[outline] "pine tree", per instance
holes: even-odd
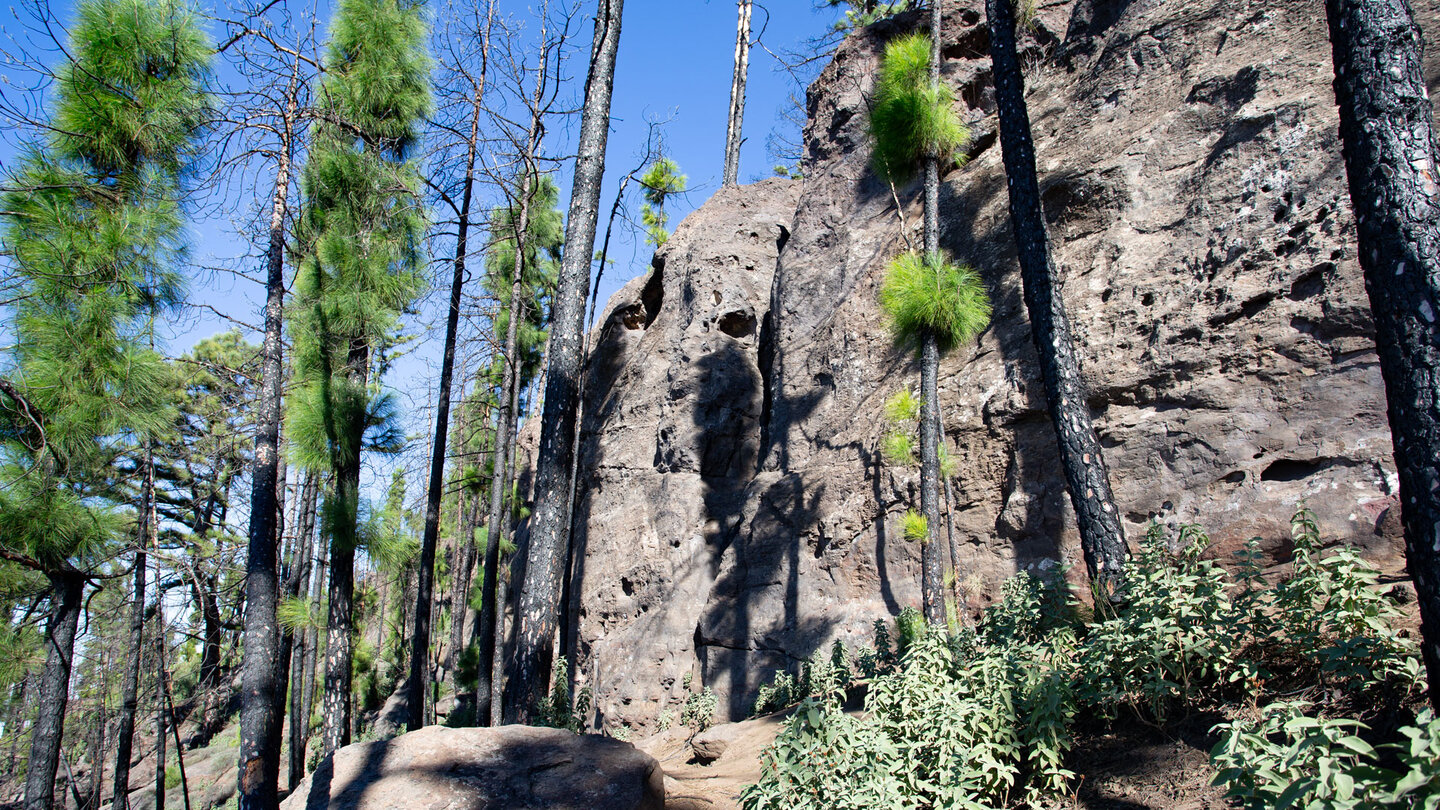
[[[179,300],[181,284],[174,268],[182,252],[181,181],[194,155],[194,136],[205,116],[207,99],[200,89],[207,69],[209,48],[193,16],[173,3],[142,0],[95,0],[81,4],[68,48],[72,60],[59,72],[50,135],[24,152],[3,202],[5,249],[24,293],[15,305],[13,372],[0,388],[5,427],[0,492],[0,540],[9,556],[44,574],[51,586],[44,669],[25,791],[26,809],[48,810],[52,800],[67,701],[75,637],[86,578],[106,562],[123,536],[114,468],[119,456],[166,429],[173,415],[164,363],[149,344],[153,316]]]
[[[569,562],[579,379],[582,362],[585,304],[588,296],[615,73],[623,12],[623,0],[598,0],[574,177],[566,225],[564,260],[557,289],[554,322],[543,404],[542,430],[535,477],[536,511],[532,524],[525,579],[517,612],[516,653],[505,706],[507,716],[528,717],[545,693],[553,655],[553,641],[559,618],[561,581]]]
[[[1012,229],[1017,243],[1023,290],[1051,418],[1057,434],[1060,459],[1077,520],[1085,563],[1098,597],[1116,598],[1127,552],[1125,537],[1114,502],[1101,446],[1092,421],[1058,277],[1051,253],[1040,199],[1033,144],[1016,41],[1016,13],[1013,0],[986,0],[1002,154],[1008,183]]]
[[[396,0],[341,0],[332,22],[326,74],[317,93],[319,109],[302,178],[302,208],[297,230],[298,252],[303,256],[297,278],[291,332],[294,338],[295,378],[286,431],[301,465],[333,475],[324,511],[330,554],[322,755],[349,743],[355,554],[359,539],[357,519],[362,449],[398,450],[393,399],[377,393],[370,377],[377,354],[421,285],[419,243],[424,230],[416,162],[412,157],[418,123],[429,110],[428,61],[424,48],[426,29],[421,7]]]
[[[989,303],[977,276],[970,269],[954,266],[939,248],[939,181],[941,165],[953,166],[955,153],[970,137],[953,110],[953,94],[940,80],[941,4],[934,2],[931,11],[932,36],[913,34],[888,43],[871,105],[870,129],[874,147],[872,162],[877,173],[891,185],[911,179],[917,167],[923,170],[923,255],[908,252],[891,264],[881,299],[897,337],[918,347],[921,364],[920,421],[921,511],[910,524],[921,536],[923,606],[926,621],[937,627],[945,622],[941,550],[937,534],[940,523],[939,497],[941,429],[938,388],[940,350],[974,338],[989,321]]]
[[[1427,668],[1430,705],[1440,712],[1440,397],[1435,384],[1440,378],[1440,212],[1436,198],[1440,193],[1440,159],[1422,62],[1422,39],[1407,0],[1327,0],[1325,5],[1333,51],[1341,140],[1356,223],[1360,259],[1376,327],[1376,343],[1387,395],[1409,571],[1415,582],[1422,623],[1422,655]]]

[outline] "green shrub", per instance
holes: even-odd
[[[566,658],[561,657],[556,660],[552,673],[552,684],[550,693],[543,699],[536,713],[535,724],[539,726],[569,730],[578,734],[587,725],[593,704],[593,693],[588,687],[582,688],[576,695],[574,706],[571,705],[568,675],[568,662]]]
[[[1253,675],[1254,665],[1236,655],[1243,641],[1234,633],[1236,613],[1228,592],[1229,576],[1217,563],[1201,558],[1210,541],[1197,525],[1181,525],[1176,540],[1180,550],[1172,554],[1164,529],[1154,522],[1127,566],[1124,583],[1124,600],[1113,616],[1091,627],[1080,660],[1083,699],[1106,714],[1125,704],[1143,707],[1159,720],[1178,707],[1197,703],[1209,691],[1225,684],[1248,680]]]
[[[952,263],[944,253],[925,256],[913,251],[898,255],[888,266],[880,294],[880,302],[892,334],[901,344],[916,344],[921,334],[934,333],[942,353],[973,339],[989,325],[991,314],[991,305],[984,284],[972,268]]]
[[[1161,721],[1181,710],[1218,706],[1223,698],[1250,695],[1263,704],[1265,683],[1294,683],[1296,673],[1308,677],[1315,697],[1338,703],[1339,695],[1373,710],[1399,706],[1421,682],[1415,648],[1388,623],[1396,611],[1377,591],[1375,573],[1348,548],[1321,556],[1313,516],[1303,509],[1295,517],[1295,575],[1274,589],[1266,589],[1257,539],[1238,552],[1235,576],[1205,557],[1210,541],[1197,526],[1183,525],[1171,532],[1153,523],[1127,567],[1122,601],[1089,626],[1060,569],[1012,577],[974,631],[950,636],[926,627],[918,611],[908,607],[896,620],[898,643],[893,652],[888,622],[876,620],[876,648],[854,655],[856,675],[871,679],[864,716],[842,712],[843,678],[827,676],[814,658],[798,684],[779,676],[767,698],[806,699],[762,760],[762,778],[741,795],[746,809],[999,807],[1019,802],[1044,803],[1068,792],[1072,775],[1065,767],[1077,712],[1104,719],[1126,706]],[[1212,755],[1231,796],[1250,807],[1419,807],[1440,810],[1440,724],[1428,714],[1399,732],[1399,741],[1370,748],[1360,721],[1307,716],[1304,704],[1279,703],[1263,708],[1259,723],[1236,722],[1217,727],[1225,736]],[[848,659],[842,651],[823,666]],[[1313,688],[1315,674],[1327,680]]]
[[[182,781],[180,771],[178,764],[166,765],[164,782],[166,791],[174,789],[180,786]]]
[[[1294,542],[1294,574],[1274,590],[1275,624],[1286,646],[1284,652],[1318,661],[1322,679],[1331,684],[1354,689],[1383,684],[1419,683],[1419,664],[1411,643],[1399,636],[1392,623],[1402,614],[1378,589],[1378,573],[1350,547],[1344,545],[1323,556],[1313,513],[1302,507],[1292,519],[1292,538]]]
[[[697,731],[703,731],[711,726],[718,703],[717,698],[708,686],[697,693],[693,692],[688,695],[682,708],[680,720],[682,724]]]
[[[1356,720],[1311,716],[1304,701],[1279,701],[1264,707],[1258,722],[1232,722],[1216,727],[1223,735],[1211,753],[1218,772],[1213,784],[1227,786],[1227,796],[1247,808],[1322,808],[1338,810],[1375,807],[1424,808],[1431,810],[1440,806],[1440,724],[1428,710],[1413,725],[1399,729],[1404,742],[1379,745],[1392,753],[1399,770],[1379,766],[1382,753],[1360,736],[1368,727]]]

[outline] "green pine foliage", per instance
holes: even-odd
[[[0,205],[6,212],[0,236],[21,291],[14,306],[14,346],[8,380],[24,398],[0,397],[5,447],[0,519],[13,528],[0,541],[16,552],[56,565],[67,559],[84,566],[97,563],[124,526],[106,503],[126,499],[114,486],[113,464],[145,439],[166,431],[175,418],[171,378],[153,343],[153,318],[179,301],[183,290],[177,268],[183,256],[183,213],[178,200],[209,101],[199,88],[208,71],[209,47],[193,14],[175,3],[144,0],[97,0],[80,4],[68,51],[72,59],[58,71],[52,127],[46,140],[31,144],[20,157]]]
[[[925,516],[914,509],[909,509],[901,516],[901,529],[903,537],[908,541],[920,543],[929,542],[929,531],[928,522]]]
[[[645,202],[642,206],[642,222],[647,234],[646,243],[659,247],[669,239],[668,216],[664,210],[665,202],[670,195],[685,192],[688,182],[687,176],[680,173],[680,168],[674,160],[662,156],[654,162],[640,179]]]
[[[539,373],[550,322],[550,305],[556,288],[564,236],[563,214],[559,209],[559,190],[551,176],[543,175],[532,185],[521,275],[521,303],[523,315],[517,327],[517,349],[520,359],[520,383],[523,390]],[[498,303],[497,313],[493,321],[494,335],[502,346],[507,333],[519,214],[517,206],[498,206],[490,212],[491,243],[486,253],[483,285],[488,296]],[[489,390],[499,389],[502,369],[498,360],[490,372]]]
[[[930,38],[921,32],[896,38],[887,45],[870,103],[869,130],[873,145],[872,166],[882,180],[898,184],[913,179],[923,159],[930,157],[953,162],[957,152],[969,141],[970,133],[954,111],[954,94],[947,85],[931,85],[929,77]]]
[[[423,47],[428,32],[420,8],[393,0],[343,0],[336,11],[327,58],[328,68],[317,95],[321,105],[301,183],[303,204],[296,230],[296,252],[301,258],[290,317],[296,370],[287,430],[295,460],[308,469],[338,468],[356,463],[368,432],[374,449],[395,449],[394,404],[366,385],[371,357],[396,327],[397,318],[422,288],[420,245],[424,230],[418,160],[413,157],[422,118],[430,108],[428,60]],[[338,509],[352,516],[358,503],[341,502]]]
[[[991,305],[983,283],[976,272],[966,266],[954,264],[944,255],[923,257],[917,252],[906,252],[890,262],[880,293],[880,301],[891,331],[897,341],[903,344],[918,344],[918,338],[925,331],[933,332],[943,352],[974,339],[988,326],[991,315]]]

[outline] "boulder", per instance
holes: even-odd
[[[328,758],[281,804],[282,810],[596,810],[662,810],[664,806],[663,774],[655,760],[627,743],[596,735],[576,735],[563,730],[522,726],[455,729],[432,726],[387,740],[347,745]]]

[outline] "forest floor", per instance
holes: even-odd
[[[1227,807],[1222,789],[1209,784],[1215,773],[1208,754],[1216,739],[1209,730],[1224,718],[1216,714],[1196,714],[1161,729],[1140,720],[1117,719],[1107,730],[1084,733],[1078,739],[1066,766],[1076,772],[1073,795],[1056,806],[1089,810],[1207,810]],[[740,790],[760,779],[760,755],[784,725],[783,713],[716,727],[696,736],[683,729],[673,729],[638,741],[636,745],[659,761],[666,774],[666,810],[738,810]],[[720,748],[719,757],[704,763],[696,751],[714,754]]]

